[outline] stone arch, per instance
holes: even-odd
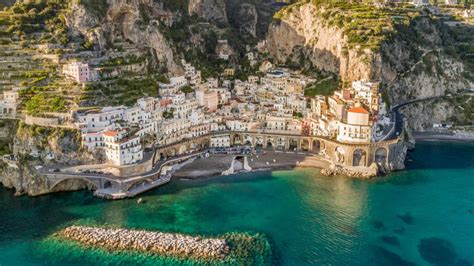
[[[97,184],[85,178],[81,177],[72,177],[70,178],[63,179],[59,181],[58,181],[51,186],[50,189],[51,192],[55,192],[66,191],[66,187],[62,187],[63,185],[67,185],[67,189],[73,187],[73,189],[68,189],[70,190],[86,189],[86,188],[90,190],[97,190],[98,188]]]
[[[353,161],[353,166],[367,166],[367,153],[365,150],[361,149],[355,149],[353,153],[353,158],[352,163]]]
[[[240,134],[234,134],[232,137],[232,141],[233,145],[242,145],[244,143],[244,139],[242,135]]]
[[[109,180],[105,180],[103,186],[103,188],[107,188],[112,187],[112,182]]]
[[[258,148],[262,148],[264,144],[264,140],[263,137],[259,136],[258,135],[255,139],[255,147]]]
[[[271,137],[267,137],[266,144],[266,148],[269,149],[274,149],[276,145],[275,144],[274,139]]]
[[[324,142],[319,140],[320,139],[313,139],[313,152],[317,154],[319,154],[322,150],[323,152],[325,145],[324,147]]]
[[[291,138],[287,141],[289,142],[288,144],[288,148],[290,151],[294,151],[297,150],[298,146],[298,140],[293,138]]]
[[[172,157],[177,155],[177,152],[175,148],[171,148],[167,149],[166,153],[166,157]]]
[[[310,149],[310,142],[309,140],[305,138],[306,139],[302,139],[301,142],[301,150],[306,152],[307,151],[311,150]]]
[[[197,141],[192,141],[189,145],[189,149],[195,149],[199,148],[199,145]]]
[[[159,154],[159,159],[157,160],[161,160],[159,161],[164,160],[165,160],[167,156],[166,156],[165,152],[161,151]]]
[[[207,136],[206,138],[203,138],[201,142],[201,147],[202,149],[206,149],[210,147],[210,140]]]
[[[337,148],[336,146],[335,153],[335,158],[337,163],[342,164],[344,163],[346,158],[345,157],[345,151],[343,147],[339,146]]]
[[[181,144],[178,150],[178,155],[180,155],[184,154],[188,151],[188,147],[184,144],[182,146]]]
[[[247,135],[245,135],[244,138],[244,145],[247,146],[252,146],[253,140],[251,136]]]
[[[387,161],[387,157],[388,153],[386,148],[384,147],[380,147],[376,149],[374,156],[374,161],[377,163],[386,163]]]

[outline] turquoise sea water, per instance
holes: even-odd
[[[415,151],[409,154],[408,169],[374,181],[361,181],[341,177],[331,178],[320,176],[317,170],[307,169],[302,170],[255,173],[193,181],[179,180],[142,196],[146,204],[137,204],[136,199],[112,202],[93,198],[90,192],[63,193],[35,198],[14,198],[11,191],[0,188],[0,265],[98,265],[165,264],[173,261],[167,259],[133,254],[111,254],[103,251],[82,249],[76,246],[62,245],[44,240],[54,231],[70,223],[83,222],[117,225],[127,227],[203,235],[217,235],[229,232],[254,232],[263,233],[271,244],[274,264],[285,265],[474,265],[474,143],[425,143],[419,143]]]

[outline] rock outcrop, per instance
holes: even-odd
[[[150,48],[154,50],[154,54],[161,65],[165,66],[171,73],[180,74],[183,70],[176,62],[171,43],[167,40],[159,29],[160,23],[166,23],[160,21],[160,15],[166,12],[161,9],[161,5],[157,4],[152,1],[140,0],[133,1],[112,1],[107,5],[105,14],[99,14],[88,9],[85,5],[74,3],[71,4],[71,11],[66,17],[66,23],[71,33],[77,35],[82,34],[89,41],[93,42],[101,48],[112,48],[113,44],[122,40],[133,43],[139,49],[146,50]]]
[[[325,176],[336,176],[340,175],[350,177],[364,179],[368,179],[377,176],[379,173],[379,169],[377,165],[373,164],[369,167],[364,167],[360,169],[356,168],[355,167],[351,169],[338,165],[336,165],[332,164],[329,168],[325,168],[321,169],[321,174]]]
[[[214,23],[224,24],[228,22],[227,17],[226,6],[224,0],[189,0],[188,9],[189,15],[191,16],[195,14],[199,17],[204,19],[209,22]]]
[[[236,26],[241,33],[251,35],[249,36],[255,37],[257,36],[257,32],[258,14],[255,5],[253,5],[248,3],[244,3],[239,6],[237,13],[237,15],[239,19],[235,21]]]
[[[380,65],[380,57],[369,50],[361,52],[355,50],[347,49],[347,38],[341,29],[333,26],[326,26],[323,18],[318,17],[317,12],[317,8],[311,4],[306,4],[293,9],[285,18],[278,21],[274,21],[270,26],[267,39],[267,46],[271,56],[276,62],[285,63],[289,61],[297,62],[306,61],[317,68],[331,72],[338,73],[342,80],[348,81],[362,79],[373,79],[376,72],[376,68]]]
[[[38,173],[35,167],[43,167],[52,164],[72,165],[92,163],[100,163],[104,157],[102,153],[90,153],[82,149],[80,143],[80,138],[77,131],[73,130],[47,128],[20,124],[15,132],[11,134],[13,146],[12,150],[14,157],[0,163],[0,182],[7,188],[15,189],[16,195],[27,194],[31,196],[36,196],[52,192],[68,191],[90,188],[86,182],[75,180],[66,181],[57,186],[51,191],[46,177]]]

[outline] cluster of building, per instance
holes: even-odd
[[[328,97],[322,96],[309,98],[304,96],[304,88],[316,80],[286,69],[275,69],[269,61],[264,61],[260,67],[263,75],[257,76],[249,76],[246,81],[210,78],[205,81],[201,80],[201,73],[184,61],[185,75],[170,78],[168,83],[159,83],[159,97],[140,98],[133,107],[117,106],[75,114],[76,126],[81,129],[83,146],[90,150],[103,149],[109,162],[119,165],[133,164],[143,160],[143,143],[148,137],[154,145],[164,145],[217,132],[230,131],[251,131],[300,135],[317,135],[335,139],[342,142],[362,143],[376,141],[375,133],[378,121],[383,121],[384,109],[381,101],[377,83],[358,81],[353,83],[351,88],[341,90]],[[227,147],[231,145],[230,137],[225,134],[213,134],[210,143],[211,147]]]
[[[312,135],[318,135],[336,139],[341,142],[360,143],[367,143],[374,142],[382,138],[392,124],[389,118],[386,117],[385,105],[382,101],[377,82],[354,81],[350,88],[343,89],[335,92],[332,96],[321,96],[311,99],[311,111],[309,112],[308,119]]]

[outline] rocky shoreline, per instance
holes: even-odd
[[[65,228],[54,235],[61,239],[74,241],[86,246],[96,248],[101,248],[113,251],[133,251],[154,253],[160,255],[171,256],[201,260],[223,260],[229,255],[230,247],[225,239],[196,237],[180,234],[156,232],[141,230],[133,230],[127,229],[78,226],[76,225]]]

